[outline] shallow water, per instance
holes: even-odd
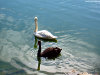
[[[78,72],[83,72],[85,71],[91,73],[95,73],[99,72],[100,73],[100,26],[100,3],[94,2],[87,2],[84,0],[79,0],[75,1],[71,0],[56,0],[52,1],[46,0],[48,1],[34,0],[30,0],[26,1],[22,0],[8,0],[10,1],[4,0],[0,0],[0,75],[7,74],[13,75],[22,74],[20,75],[30,74],[39,75],[37,74],[44,75],[64,75],[64,72],[67,72],[73,69],[80,71]],[[35,28],[34,19],[35,16],[39,17],[38,18],[39,30],[45,29],[49,31],[55,35],[58,36],[57,43],[55,42],[43,42],[42,40],[42,50],[43,50],[48,47],[53,46],[57,46],[63,49],[60,56],[54,60],[50,60],[43,58],[41,58],[41,62],[38,62],[37,57],[37,48],[34,48],[35,40],[33,33]],[[40,63],[40,71],[37,70],[39,65]]]

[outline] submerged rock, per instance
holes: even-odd
[[[75,70],[71,70],[70,72],[65,72],[65,75],[93,75],[91,74],[86,73],[88,72],[83,72],[81,73]]]

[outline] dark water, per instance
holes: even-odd
[[[64,75],[64,72],[67,72],[73,69],[74,69],[80,72],[84,72],[95,73],[99,72],[100,74],[100,3],[98,2],[87,2],[84,0],[75,0],[77,1],[71,0],[44,0],[46,1],[40,0],[0,0],[0,75],[6,75],[4,74],[11,75],[23,75],[27,74],[40,75]],[[62,48],[61,56],[57,58],[54,60],[50,60],[42,58],[41,57],[40,71],[37,71],[39,62],[38,63],[37,56],[37,49],[34,48],[35,39],[33,35],[33,32],[35,28],[34,21],[34,17],[37,16],[38,18],[39,30],[41,30],[45,29],[49,31],[55,35],[58,36],[58,41],[57,43],[53,42],[43,42],[42,40],[42,50],[48,47],[53,46],[57,46]]]

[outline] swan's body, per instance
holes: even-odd
[[[35,28],[34,35],[39,38],[46,39],[56,39],[58,37],[51,34],[51,33],[46,30],[44,30],[38,31],[38,27],[37,20],[38,20],[36,16],[34,19],[35,23]]]
[[[61,49],[57,47],[52,47],[46,48],[41,54],[41,41],[38,41],[39,48],[37,56],[40,57],[46,57],[50,58],[51,57],[57,57],[60,53],[62,49]]]

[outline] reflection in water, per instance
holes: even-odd
[[[35,37],[34,49],[35,48],[37,48],[37,38]]]
[[[38,63],[38,67],[37,70],[40,70],[41,59],[42,58],[37,56]]]
[[[37,70],[40,70],[41,59],[42,58],[37,56],[38,63],[38,67]],[[54,60],[58,57],[62,55],[60,53],[58,56],[50,58],[46,58],[44,59],[50,60]]]
[[[27,73],[22,69],[19,70],[18,68],[16,68],[9,63],[5,62],[4,62],[0,60],[0,75],[16,75],[16,73],[19,75],[21,72],[21,75],[25,75]]]
[[[26,40],[28,35],[25,34],[27,33],[21,32],[10,30],[5,30],[1,32],[0,33],[0,47],[1,45],[0,52],[0,60],[10,63],[11,65],[17,68],[19,68],[23,70],[29,74],[34,74],[36,72],[37,68],[37,63],[36,59],[37,55],[36,57],[37,50],[33,49],[33,45],[31,48],[27,43]],[[86,72],[86,69],[91,69],[91,65],[90,62],[91,60],[96,61],[97,56],[92,53],[91,55],[91,53],[87,53],[83,54],[82,49],[84,49],[85,50],[83,46],[81,46],[81,45],[85,45],[85,47],[94,47],[81,40],[76,38],[69,35],[66,36],[68,37],[64,36],[58,39],[60,43],[56,45],[62,47],[63,51],[62,52],[61,61],[60,58],[55,60],[55,61],[50,60],[49,62],[41,60],[42,62],[42,64],[39,60],[38,63],[38,71],[40,68],[40,63],[41,65],[42,70],[37,73],[47,73],[45,74],[56,72],[62,72],[66,71],[65,72],[70,69],[72,69],[73,65],[76,68],[80,69],[84,71],[85,70]],[[75,52],[75,48],[72,47],[76,47],[80,45],[79,44],[81,44],[80,47],[78,48],[83,47],[79,50],[81,51]],[[51,43],[46,42],[45,42],[43,46],[43,49],[49,46],[48,45],[49,44]],[[77,53],[81,54],[80,55],[79,57],[74,55]],[[52,44],[52,42],[50,46],[55,46],[55,44]],[[67,51],[71,51],[75,54],[73,54]],[[73,46],[71,42],[75,43],[74,46]],[[18,58],[18,60],[14,60],[17,58]],[[66,45],[65,42],[68,42]],[[81,56],[84,55],[84,57]],[[90,65],[87,64],[89,63]],[[24,65],[26,66],[21,66]],[[1,70],[3,70],[2,68]],[[34,68],[34,72],[33,70]],[[11,70],[10,72],[12,72]],[[26,39],[23,39],[24,38]],[[70,39],[67,39],[68,38]],[[99,63],[99,60],[98,61]],[[48,66],[49,65],[51,66]]]
[[[35,36],[34,35],[35,39],[34,47],[36,50],[37,46],[37,40],[40,40],[44,42],[53,42],[57,43],[57,39],[42,39]]]

